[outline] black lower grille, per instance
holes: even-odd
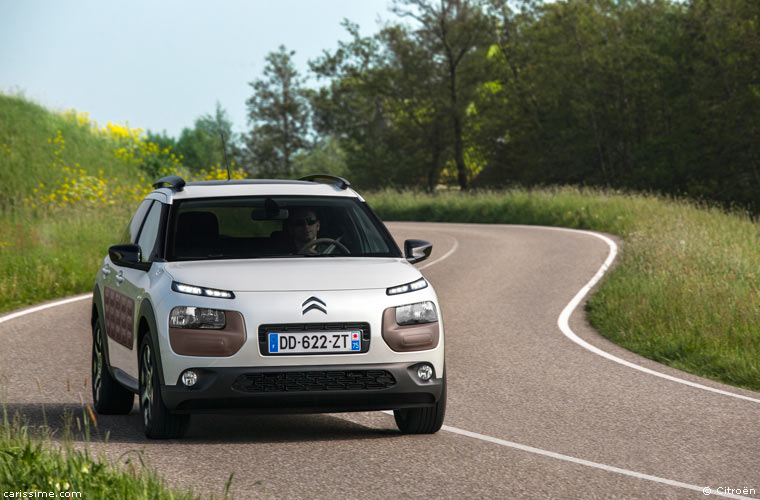
[[[232,390],[251,393],[278,392],[289,392],[343,390],[372,390],[389,388],[396,384],[395,378],[390,372],[383,370],[353,370],[351,371],[313,371],[252,373],[241,375],[236,379],[232,386]]]

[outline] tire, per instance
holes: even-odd
[[[405,434],[432,434],[437,432],[442,426],[446,408],[447,388],[445,372],[442,383],[442,393],[437,403],[431,407],[425,407],[394,410],[394,417],[397,425],[400,431]]]
[[[131,411],[134,401],[134,393],[125,388],[112,377],[109,370],[107,358],[104,348],[105,340],[100,318],[96,318],[93,328],[92,360],[91,367],[93,405],[98,414],[127,414]]]
[[[140,410],[143,421],[145,434],[148,438],[158,439],[181,438],[186,432],[189,421],[189,415],[175,415],[168,410],[162,400],[159,377],[156,359],[150,334],[146,334],[143,338],[140,345],[138,367],[139,371],[139,392]]]

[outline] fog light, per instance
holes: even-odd
[[[432,377],[433,373],[433,369],[430,365],[424,364],[419,367],[417,371],[417,376],[423,381],[428,381]]]
[[[188,370],[183,373],[181,378],[182,382],[185,386],[191,387],[191,386],[195,385],[198,379],[198,375],[193,370]]]

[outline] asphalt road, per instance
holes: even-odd
[[[586,322],[581,304],[570,317],[569,326],[582,340],[632,364],[731,394],[722,394],[652,375],[603,357],[570,340],[557,326],[560,313],[601,267],[611,250],[603,240],[582,233],[530,227],[452,224],[394,223],[388,224],[398,241],[413,237],[431,240],[435,246],[432,257],[418,265],[439,294],[447,339],[448,406],[444,429],[432,436],[405,436],[398,433],[392,416],[381,412],[288,416],[196,415],[184,440],[148,441],[143,435],[138,410],[126,416],[99,416],[98,432],[110,441],[104,448],[110,458],[138,451],[172,484],[220,496],[229,476],[234,473],[231,490],[236,498],[648,498],[705,498],[702,488],[760,499],[760,395],[691,376],[639,357],[602,339]],[[0,323],[0,373],[3,377],[8,411],[26,414],[34,424],[46,421],[57,426],[67,411],[82,416],[82,401],[90,403],[90,300],[79,300]]]

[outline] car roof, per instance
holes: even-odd
[[[147,198],[158,199],[167,203],[186,199],[224,197],[253,196],[325,196],[357,198],[364,201],[362,197],[351,188],[343,187],[338,184],[327,184],[310,181],[269,179],[236,179],[234,180],[222,180],[190,182],[178,189],[170,187],[161,187],[154,190]]]

